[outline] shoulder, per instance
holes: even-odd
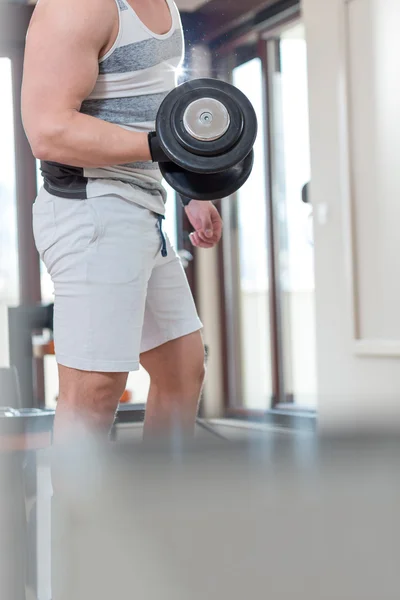
[[[85,33],[88,38],[98,38],[99,40],[109,35],[113,28],[118,12],[116,0],[39,0],[35,8],[28,31],[28,36],[32,28],[49,29],[54,28],[55,30],[68,28],[71,31],[72,37],[77,34]]]

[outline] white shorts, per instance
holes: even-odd
[[[52,278],[55,292],[54,335],[57,360],[59,364],[84,371],[125,372],[138,370],[140,354],[172,340],[189,334],[202,328],[180,259],[165,235],[167,256],[162,255],[162,238],[158,215],[117,195],[106,195],[84,200],[65,199],[53,196],[42,189],[33,207],[33,227],[37,249]]]

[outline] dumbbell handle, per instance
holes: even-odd
[[[151,156],[153,162],[161,163],[166,162],[171,162],[166,155],[161,146],[159,142],[159,139],[156,132],[153,131],[149,133],[148,138],[149,145]],[[187,206],[191,202],[192,198],[187,198],[178,193],[179,197],[183,206]]]
[[[154,130],[148,134],[148,140],[152,161],[158,163],[167,162],[171,162],[161,147],[157,134]]]

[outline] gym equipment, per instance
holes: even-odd
[[[245,95],[235,87],[225,82],[213,79],[199,79],[181,84],[167,96],[161,105],[156,118],[156,131],[150,134],[149,141],[153,159],[158,162],[163,176],[169,185],[185,198],[200,200],[215,200],[226,197],[236,192],[246,182],[252,171],[254,160],[253,148],[257,134],[257,119],[253,106]]]
[[[18,373],[16,367],[9,368],[1,367],[0,370],[0,407],[2,404],[2,398],[7,398],[7,406],[13,408],[17,409],[22,407],[21,395],[19,385]]]
[[[8,308],[8,314],[9,336],[9,346],[10,364],[16,371],[18,375],[18,391],[21,401],[21,407],[26,408],[37,408],[42,404],[44,399],[39,397],[40,395],[36,385],[35,360],[33,353],[32,338],[33,332],[44,329],[53,330],[53,304],[39,304],[35,305],[24,305]],[[8,406],[11,403],[9,397],[7,401],[1,399],[0,404]],[[14,404],[13,408],[20,408]]]

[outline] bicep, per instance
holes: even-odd
[[[43,120],[53,119],[68,111],[79,110],[82,102],[92,91],[98,75],[98,58],[106,32],[89,24],[97,22],[92,17],[90,21],[75,13],[76,0],[64,2],[42,1],[38,5],[27,35],[22,96],[23,116],[26,129],[40,127]]]

